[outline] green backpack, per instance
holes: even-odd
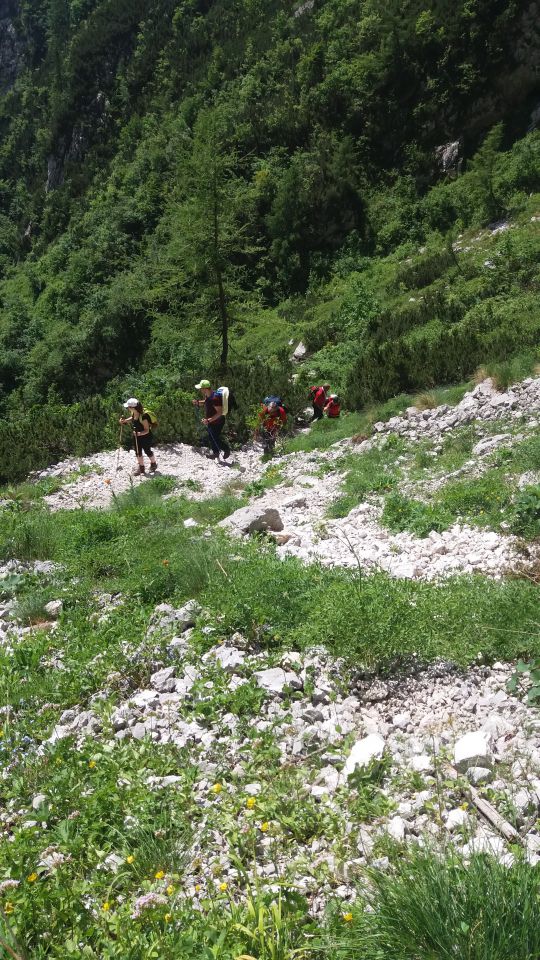
[[[157,428],[158,424],[158,420],[156,415],[152,411],[148,409],[143,410],[142,418],[146,418],[150,421],[150,425],[151,429]]]

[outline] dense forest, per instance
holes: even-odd
[[[467,374],[479,361],[502,358],[537,343],[540,324],[536,206],[539,180],[540,5],[530,0],[386,0],[141,0],[2,0],[0,7],[0,411],[4,417],[22,416],[37,405],[71,404],[98,394],[116,398],[137,388],[156,396],[169,389],[191,388],[193,375],[228,367],[246,380],[255,362],[285,367],[293,342],[304,339],[311,359],[310,370],[331,378],[352,406]],[[487,233],[474,258],[459,238],[506,217],[520,229]]]

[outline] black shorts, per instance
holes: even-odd
[[[142,436],[134,434],[133,445],[135,452],[144,453],[149,456],[153,456],[153,448],[152,450],[153,439],[151,435],[144,435]]]

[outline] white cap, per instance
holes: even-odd
[[[134,408],[138,406],[139,405],[139,401],[135,398],[129,398],[124,404],[124,408]]]

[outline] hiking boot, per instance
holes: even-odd
[[[150,468],[149,468],[151,473],[155,473],[157,471],[158,467],[157,463],[150,463]]]
[[[132,475],[135,476],[145,475],[145,469],[143,465],[141,468],[140,464],[136,469],[133,470]]]

